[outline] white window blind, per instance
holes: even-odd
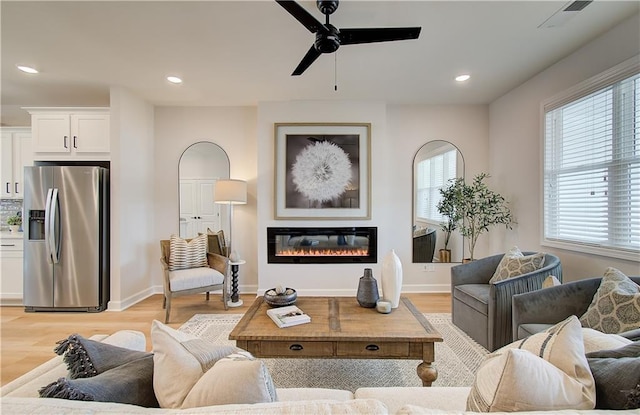
[[[616,81],[589,94],[545,111],[544,190],[544,240],[636,253],[640,252],[640,76],[637,72],[633,75]]]
[[[419,162],[417,166],[417,215],[420,219],[437,222],[443,221],[442,215],[438,212],[436,207],[441,198],[439,190],[448,184],[449,180],[456,177],[456,166],[457,150],[451,150],[438,154],[434,155]]]

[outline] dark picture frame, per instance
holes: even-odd
[[[275,123],[274,127],[275,149],[275,172],[274,203],[275,219],[370,219],[371,190],[371,123]]]

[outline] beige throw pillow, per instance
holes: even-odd
[[[201,235],[194,238],[189,242],[175,235],[171,235],[170,240],[169,270],[172,271],[191,268],[206,267],[208,266],[207,257],[207,235]]]
[[[186,333],[174,329],[154,319],[151,328],[151,338],[154,356],[154,363],[153,386],[160,406],[164,408],[180,408],[186,396],[206,371],[222,358],[240,350],[232,346],[220,346]]]
[[[640,287],[619,270],[610,267],[606,270],[599,287],[588,309],[580,318],[583,327],[591,328],[606,333],[615,334],[640,328]]]
[[[561,283],[558,279],[558,278],[552,275],[548,275],[545,279],[542,284],[542,288],[547,288],[561,285]]]
[[[257,360],[248,352],[233,346],[221,346],[174,329],[154,319],[151,329],[151,337],[154,355],[153,388],[161,408],[187,408],[220,404],[239,404],[277,401],[276,391],[267,368],[261,361]]]
[[[181,408],[190,408],[206,406],[230,404],[251,404],[277,401],[276,389],[268,370],[262,362],[255,359],[246,352],[232,354],[220,360],[199,379],[184,400]]]
[[[634,342],[632,340],[616,334],[608,334],[588,328],[583,328],[582,330],[585,350],[585,353],[597,352],[597,351],[617,349]]]
[[[545,253],[538,253],[528,256],[524,256],[518,247],[514,247],[508,252],[502,258],[489,282],[490,283],[494,283],[505,280],[509,278],[521,275],[535,271],[541,268],[544,265]]]
[[[572,316],[547,330],[506,346],[487,356],[477,371],[474,383],[467,401],[467,410],[481,412],[510,411],[525,411],[575,409],[593,409],[595,405],[595,383],[585,356],[581,326],[576,316]]]

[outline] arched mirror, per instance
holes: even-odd
[[[214,203],[214,190],[215,182],[220,179],[229,179],[230,169],[229,159],[225,151],[219,145],[209,142],[198,142],[188,147],[181,156],[179,163],[179,215],[180,236],[184,238],[192,238],[201,233],[206,233],[208,228],[213,231],[224,230],[227,236],[229,227],[226,206]]]
[[[440,189],[447,186],[450,180],[459,177],[464,177],[464,160],[458,148],[449,142],[441,140],[437,140],[426,143],[418,150],[414,158],[413,169],[413,226],[412,243],[413,255],[413,263],[462,262],[463,256],[463,238],[457,229],[449,233],[444,230],[449,219],[437,210],[437,205],[441,198]]]

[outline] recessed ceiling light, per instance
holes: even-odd
[[[39,71],[36,69],[28,66],[20,65],[16,65],[17,68],[22,71],[26,73],[33,74],[37,74]]]
[[[466,74],[464,74],[456,77],[455,80],[458,82],[463,82],[468,80],[469,78],[470,80],[470,75]]]
[[[181,84],[183,82],[181,78],[174,76],[168,76],[167,79],[170,82],[176,84]]]

